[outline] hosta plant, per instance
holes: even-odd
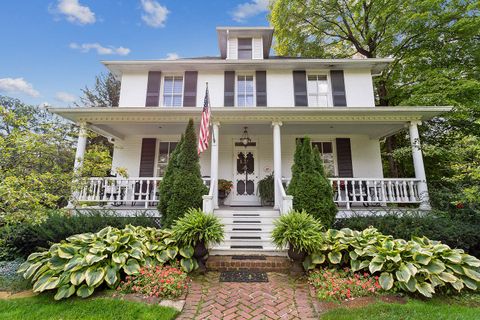
[[[123,275],[131,275],[138,274],[142,266],[148,266],[161,265],[179,261],[182,269],[189,272],[196,268],[197,263],[193,257],[193,248],[189,246],[178,247],[170,231],[129,225],[123,229],[107,227],[96,233],[89,233],[74,235],[59,243],[52,245],[48,251],[31,254],[25,263],[21,265],[18,271],[27,279],[32,280],[34,292],[40,292],[56,289],[55,299],[67,298],[75,294],[84,298],[90,296],[96,288],[104,284],[112,288],[117,286]]]
[[[184,294],[188,288],[189,279],[186,273],[178,268],[171,266],[147,266],[141,268],[139,274],[135,275],[127,276],[125,280],[121,282],[117,289],[117,291],[124,293],[134,293],[141,294],[145,296],[152,297],[171,299],[177,298]]]
[[[379,276],[379,284],[385,290],[389,290],[395,287],[408,292],[417,292],[427,297],[431,297],[437,290],[447,290],[451,288],[459,291],[466,287],[476,291],[480,284],[480,260],[466,253],[460,249],[453,249],[448,246],[437,241],[433,241],[426,238],[415,237],[408,241],[387,236],[380,233],[374,228],[368,228],[360,232],[347,229],[336,230],[331,229],[324,233],[324,239],[316,252],[308,256],[304,262],[304,268],[313,270],[316,266],[327,264],[339,266],[348,266],[354,271],[366,271]]]

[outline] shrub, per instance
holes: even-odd
[[[318,298],[324,300],[343,300],[360,297],[375,295],[382,291],[381,287],[378,280],[379,276],[373,276],[366,272],[360,273],[355,273],[347,268],[343,269],[334,269],[322,268],[309,273],[309,283],[315,287]]]
[[[193,120],[190,119],[185,132],[184,138],[181,144],[177,146],[178,152],[175,156],[174,161],[169,171],[167,185],[161,188],[159,208],[162,214],[162,225],[166,227],[173,225],[174,221],[182,216],[191,207],[197,208],[202,206],[203,201],[202,196],[207,194],[208,190],[201,177],[199,161],[199,157],[197,151],[197,138],[195,132]],[[166,188],[170,189],[167,193]]]
[[[62,210],[51,210],[48,215],[46,221],[38,225],[32,225],[26,224],[10,226],[5,226],[0,229],[0,241],[9,245],[4,247],[0,251],[0,258],[11,260],[18,256],[26,258],[30,254],[39,250],[45,250],[53,244],[61,241],[73,235],[90,232],[95,233],[108,226],[110,226],[121,229],[130,224],[136,226],[153,227],[157,226],[153,219],[142,212],[135,216],[127,217],[118,216],[115,211],[109,210],[100,210],[76,211],[74,215]]]
[[[177,242],[187,245],[191,245],[195,246],[198,242],[204,242],[207,247],[210,244],[217,244],[224,240],[224,227],[221,223],[219,218],[212,214],[207,214],[198,209],[190,208],[185,215],[177,220],[172,228],[173,234]]]
[[[480,283],[480,260],[465,253],[459,249],[452,249],[448,246],[437,241],[432,241],[424,237],[422,238],[415,237],[410,241],[399,239],[394,240],[393,237],[384,235],[373,228],[368,228],[361,232],[348,229],[337,230],[331,229],[324,233],[324,241],[316,252],[307,257],[303,264],[306,269],[314,269],[316,265],[327,263],[333,265],[350,267],[354,272],[367,270],[373,274],[379,274],[379,283],[383,290],[390,290],[395,286],[403,291],[412,292],[418,292],[427,297],[431,297],[437,286],[439,290],[453,288],[459,291],[466,287],[475,291]]]
[[[453,248],[459,248],[475,256],[480,257],[480,223],[480,213],[473,210],[463,209],[450,213],[434,211],[428,214],[415,212],[411,212],[400,215],[393,212],[383,216],[374,215],[364,216],[354,216],[349,218],[337,219],[335,226],[336,229],[347,228],[360,231],[365,229],[371,225],[383,233],[391,235],[395,238],[410,239],[414,236],[424,236],[430,239],[437,240],[448,245]]]
[[[303,211],[294,211],[282,216],[274,222],[274,229],[272,232],[272,240],[275,245],[280,248],[284,248],[290,245],[296,250],[308,253],[311,253],[317,250],[319,243],[321,243],[321,233],[322,227],[321,223],[312,216]]]
[[[151,228],[128,226],[124,229],[119,229],[107,227],[96,233],[85,233],[72,236],[61,242],[52,245],[48,251],[40,252],[31,254],[25,263],[21,265],[18,271],[27,279],[32,279],[34,292],[57,289],[55,300],[71,297],[74,293],[83,298],[90,296],[96,288],[104,284],[112,288],[117,286],[123,274],[129,275],[138,274],[142,266],[152,266],[157,264],[174,263],[179,259],[182,269],[189,272],[196,268],[197,262],[192,258],[194,249],[190,246],[178,247],[170,231]]]
[[[171,266],[154,266],[148,267],[141,267],[138,275],[127,276],[125,280],[121,282],[117,290],[123,293],[136,293],[151,297],[170,299],[178,298],[185,293],[188,288],[189,279],[186,273],[179,269]]]
[[[261,199],[264,204],[270,204],[274,202],[274,175],[273,173],[269,175],[268,175],[262,179],[258,182],[258,188],[259,194]]]
[[[318,149],[314,152],[312,149],[310,139],[305,137],[302,142],[298,142],[294,157],[294,163],[292,167],[292,178],[288,188],[288,194],[293,195],[293,208],[296,210],[304,210],[316,217],[325,225],[329,227],[333,224],[337,211],[333,198],[333,191],[329,182],[326,178]]]

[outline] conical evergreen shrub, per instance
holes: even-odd
[[[312,150],[310,139],[306,136],[301,144],[297,144],[296,151],[294,157],[294,163],[292,167],[292,179],[287,191],[287,193],[293,196],[293,208],[299,211],[304,210],[322,222],[325,226],[329,227],[333,224],[337,211],[333,198],[333,191],[328,180],[326,179],[322,162],[318,149]]]
[[[174,158],[168,178],[162,190],[166,198],[160,200],[159,208],[162,214],[162,227],[170,227],[178,218],[183,216],[189,208],[202,208],[202,196],[208,193],[208,189],[203,183],[200,172],[199,157],[197,151],[197,137],[195,133],[193,120],[190,119],[183,137],[183,141],[177,146],[178,150]]]

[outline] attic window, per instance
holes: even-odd
[[[238,38],[238,59],[252,59],[252,38]]]

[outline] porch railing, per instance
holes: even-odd
[[[78,205],[97,205],[126,206],[142,206],[146,208],[157,205],[159,200],[158,188],[162,179],[161,177],[133,177],[129,178],[109,177],[92,177],[80,179],[76,182],[77,186],[77,191],[73,194],[74,202]],[[203,178],[204,183],[208,186],[210,182],[210,178]]]
[[[410,204],[421,203],[421,198],[418,189],[418,185],[422,180],[414,178],[344,178],[336,177],[334,178],[329,178],[334,194],[334,202],[340,205],[344,205],[348,210],[352,204],[356,205],[373,206],[383,206],[387,204]],[[288,184],[291,179],[282,179]]]
[[[276,183],[279,193],[279,202],[278,207],[279,205],[280,214],[286,214],[292,210],[293,208],[293,198],[291,195],[287,195],[282,181],[281,179],[277,179],[275,183]]]

